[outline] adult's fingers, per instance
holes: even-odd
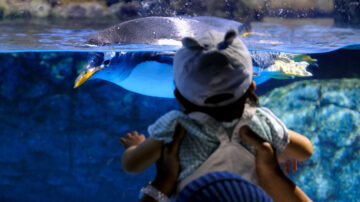
[[[284,164],[284,171],[286,175],[290,174],[290,164],[289,166],[290,162],[288,161],[287,160]]]
[[[174,135],[173,137],[173,141],[167,145],[168,151],[171,152],[175,152],[177,153],[179,149],[181,143],[185,135],[186,131],[180,124],[178,124],[175,129]]]
[[[257,149],[261,149],[263,145],[261,144],[266,141],[262,139],[255,133],[249,128],[246,126],[245,126],[241,128],[239,132],[240,132],[240,136],[247,142],[252,145]]]
[[[297,160],[292,160],[292,171],[295,172],[297,171]]]
[[[173,137],[173,142],[179,145],[184,137],[186,132],[186,130],[179,124],[178,124],[175,129],[174,138]]]

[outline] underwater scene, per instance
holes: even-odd
[[[253,65],[253,78],[257,85],[256,93],[259,97],[260,105],[268,108],[291,129],[309,138],[314,146],[313,156],[300,165],[298,171],[289,174],[289,178],[296,184],[314,201],[359,201],[360,191],[360,7],[359,1],[335,0],[309,0],[305,3],[290,0],[276,1],[272,0],[248,2],[244,0],[206,1],[194,0],[158,1],[136,0],[68,1],[62,0],[0,1],[0,201],[137,201],[140,189],[155,178],[155,165],[140,174],[129,174],[122,169],[121,160],[124,149],[118,139],[127,133],[136,130],[148,137],[147,127],[164,114],[174,109],[182,109],[172,94],[175,88],[172,65],[176,51],[180,49],[182,37],[196,37],[210,29],[224,33],[233,28],[250,51]]]

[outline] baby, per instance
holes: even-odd
[[[174,60],[175,95],[179,103],[184,107],[183,111],[173,110],[164,115],[148,128],[150,138],[146,139],[143,135],[138,136],[137,132],[128,133],[126,138],[119,138],[126,150],[123,155],[122,160],[123,167],[127,172],[138,173],[143,171],[160,158],[162,148],[165,143],[171,142],[177,125],[181,125],[186,131],[186,135],[180,147],[179,155],[181,170],[179,177],[178,192],[188,183],[194,179],[209,172],[226,170],[240,175],[257,185],[257,180],[254,167],[254,158],[255,150],[244,142],[239,134],[250,130],[256,133],[265,141],[271,144],[279,156],[286,160],[304,160],[310,157],[313,151],[312,143],[306,137],[288,129],[269,109],[258,106],[258,99],[255,93],[255,84],[252,79],[253,71],[251,57],[247,49],[234,30],[230,30],[226,34],[213,31],[206,32],[201,37],[195,38],[186,37],[182,41],[183,46],[176,54]]]

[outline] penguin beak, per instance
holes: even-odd
[[[104,67],[104,65],[100,65],[102,66],[94,67],[90,67],[88,66],[84,71],[80,73],[78,77],[77,77],[75,81],[74,88],[76,88],[83,84],[86,81],[96,72],[103,69]]]

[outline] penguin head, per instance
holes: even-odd
[[[110,66],[114,66],[114,64],[116,61],[114,62],[114,61],[116,54],[115,52],[96,52],[94,53],[89,53],[88,59],[88,63],[84,70],[78,76],[75,81],[74,88],[76,88],[83,84],[84,82],[88,80],[97,72],[104,69],[108,69]]]

